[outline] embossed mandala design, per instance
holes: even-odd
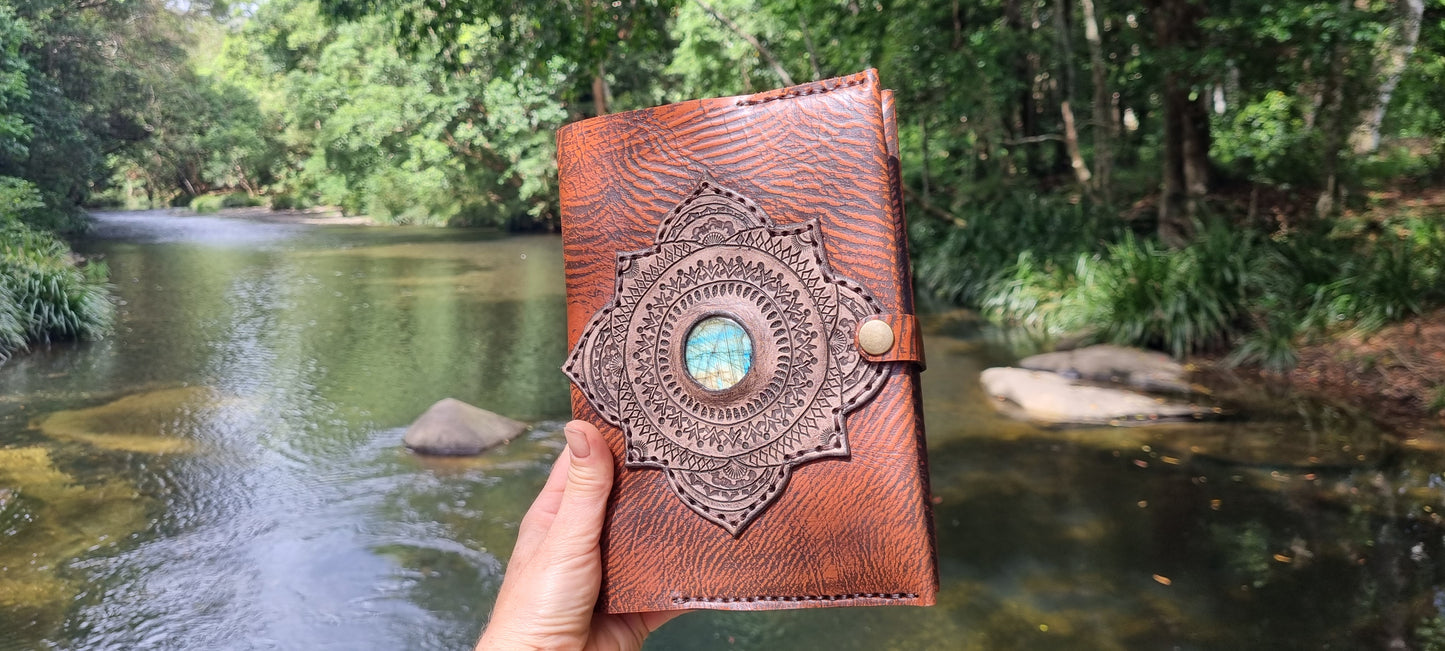
[[[817,221],[779,227],[747,198],[706,178],[663,218],[651,248],[618,255],[614,300],[591,318],[563,369],[602,417],[625,432],[627,468],[661,468],[675,494],[696,513],[737,535],[782,492],[795,465],[816,459],[849,455],[844,416],[871,398],[883,384],[885,365],[864,360],[853,343],[859,322],[882,311],[860,286],[829,271]],[[709,337],[728,337],[724,351]],[[745,337],[718,329],[740,326]]]

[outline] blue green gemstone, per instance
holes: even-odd
[[[725,317],[715,316],[704,319],[693,326],[686,339],[685,359],[688,374],[702,387],[715,391],[729,388],[741,381],[750,369],[752,353],[752,343],[746,331],[735,321]]]

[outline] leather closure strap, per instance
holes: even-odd
[[[921,371],[926,368],[922,339],[916,317],[910,314],[878,314],[866,318],[861,321],[855,337],[855,343],[862,357],[872,362],[891,362],[900,361],[916,363]],[[877,323],[888,326],[886,332],[881,330]],[[891,342],[887,341],[887,334],[891,334]]]

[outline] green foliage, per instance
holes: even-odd
[[[1336,234],[1336,243],[1331,247],[1336,253],[1333,257],[1338,267],[1333,280],[1320,286],[1316,291],[1309,312],[1309,321],[1326,326],[1349,325],[1364,331],[1374,331],[1389,323],[1422,313],[1426,307],[1445,302],[1445,224],[1437,220],[1409,218],[1384,224],[1385,232],[1371,238],[1365,238],[1362,244],[1350,248],[1350,239]]]
[[[1027,255],[1010,271],[1008,281],[994,287],[981,304],[992,317],[1053,335],[1081,331],[1114,343],[1162,348],[1177,356],[1220,347],[1243,329],[1251,300],[1258,293],[1264,279],[1256,266],[1261,246],[1255,234],[1212,223],[1194,244],[1179,250],[1166,249],[1153,240],[1127,233],[1096,256],[1080,255],[1070,274],[1035,267]]]
[[[985,293],[979,303],[985,314],[997,321],[1006,322],[1038,335],[1053,337],[1090,330],[1094,324],[1079,319],[1088,319],[1090,311],[1082,302],[1087,298],[1081,288],[1090,286],[1098,266],[1096,257],[1085,253],[1078,254],[1072,267],[1047,263],[1040,264],[1030,251],[1019,254],[1015,264],[1007,268],[979,290]]]
[[[446,42],[399,43],[387,16],[358,16],[348,21],[328,21],[315,1],[277,0],[264,5],[225,46],[218,66],[235,85],[253,89],[259,99],[265,123],[281,131],[270,192],[287,196],[280,205],[330,204],[389,223],[424,224],[462,223],[504,225],[514,228],[556,227],[554,130],[570,117],[559,98],[568,90],[575,65],[557,54],[522,63],[514,43],[502,43],[491,30],[479,25],[463,26]]]
[[[1414,632],[1418,648],[1424,651],[1445,651],[1445,615],[1437,615],[1431,617],[1423,618]]]
[[[1419,151],[1419,140],[1415,140],[1416,147],[1398,144],[1386,144],[1375,154],[1358,161],[1360,182],[1362,187],[1371,190],[1394,190],[1406,184],[1429,184],[1442,168],[1441,163],[1445,150],[1437,145],[1434,149]]]
[[[1386,137],[1399,141],[1417,140],[1427,143],[1437,155],[1445,148],[1445,54],[1445,4],[1437,0],[1425,0],[1426,7],[1415,53],[1407,63],[1383,121],[1381,131]]]
[[[1039,263],[1032,252],[1023,252],[1012,266],[979,289],[979,304],[990,317],[1048,336],[1085,333],[1104,341],[1163,349],[1176,355],[1234,347],[1228,359],[1283,371],[1297,363],[1294,347],[1301,335],[1343,329],[1372,330],[1423,312],[1426,307],[1445,303],[1445,223],[1415,218],[1387,224],[1387,233],[1370,238],[1318,229],[1272,240],[1218,221],[1202,226],[1194,243],[1172,250],[1154,240],[1128,233],[1096,254],[1080,253],[1071,267]]]
[[[979,304],[993,289],[1001,274],[1016,275],[1020,271],[1009,268],[1015,265],[1047,275],[1064,266],[1070,266],[1079,254],[1096,250],[1102,245],[1117,239],[1123,231],[1122,225],[1088,202],[1061,196],[1020,195],[1006,194],[993,199],[986,198],[965,207],[955,221],[914,217],[911,237],[924,246],[917,247],[917,277],[922,287],[942,298],[966,304]]]
[[[1304,109],[1299,105],[1303,100],[1279,90],[1270,90],[1259,100],[1242,107],[1230,118],[1218,118],[1211,153],[1215,160],[1255,182],[1269,185],[1308,186],[1318,183],[1320,141],[1318,131],[1307,128]]]
[[[282,193],[271,196],[270,200],[270,207],[274,210],[296,210],[305,209],[311,207],[304,200],[295,195],[287,193]]]
[[[22,221],[27,212],[45,207],[43,200],[38,189],[30,182],[18,178],[0,176],[0,225]]]
[[[224,198],[220,195],[203,195],[191,199],[188,206],[191,211],[200,214],[208,214],[217,212],[222,206]]]
[[[251,207],[265,205],[263,199],[249,195],[243,192],[233,192],[235,193],[202,195],[191,199],[188,205],[189,209],[200,214],[214,213],[223,208]]]
[[[1427,407],[1430,412],[1435,413],[1445,412],[1445,385],[1440,385],[1435,388],[1432,395],[1431,400]]]
[[[65,0],[14,0],[0,8],[0,176],[27,182],[0,186],[0,200],[12,199],[12,220],[55,232],[81,227],[77,206],[97,200],[120,206],[190,206],[199,213],[267,200],[276,210],[326,204],[389,223],[493,225],[516,230],[557,228],[555,130],[573,119],[701,96],[743,93],[875,67],[897,98],[903,176],[919,287],[1043,334],[1090,331],[1096,338],[1159,347],[1176,354],[1236,345],[1238,359],[1278,366],[1291,364],[1293,341],[1325,330],[1377,327],[1443,302],[1440,228],[1424,218],[1347,232],[1327,222],[1299,224],[1323,191],[1364,207],[1363,192],[1438,183],[1445,145],[1445,4],[1431,0],[1413,53],[1400,48],[1408,3],[1232,3],[1161,0],[1146,7],[1097,1],[1098,39],[1087,43],[1085,19],[1076,3],[924,0],[910,3],[748,0],[533,3],[486,0],[438,5],[430,0],[267,0],[228,20],[222,5],[137,0],[75,4]],[[1161,212],[1160,180],[1180,162],[1178,130],[1194,132],[1205,159],[1187,182],[1187,217],[1218,216],[1186,244],[1148,236]],[[1353,156],[1343,142],[1346,133],[1388,95],[1379,153]],[[1294,211],[1252,203],[1260,194],[1298,197]],[[1082,181],[1071,158],[1097,173],[1112,170],[1110,182]],[[1249,216],[1236,214],[1235,191],[1250,190]],[[1392,65],[1400,71],[1393,95],[1387,94]]]
[[[1298,325],[1290,320],[1294,315],[1276,315],[1272,314],[1264,317],[1265,322],[1262,328],[1248,332],[1241,336],[1233,350],[1225,359],[1230,365],[1244,365],[1253,364],[1274,372],[1285,372],[1295,367],[1298,363],[1296,344],[1300,331]]]
[[[198,76],[186,68],[173,76],[157,81],[156,92],[166,99],[153,104],[151,113],[144,115],[148,137],[121,150],[111,163],[127,197],[143,195],[147,204],[157,204],[174,195],[192,195],[226,189],[240,189],[254,194],[273,178],[272,169],[281,154],[280,146],[269,134],[270,128],[255,99],[248,93],[223,81]]]
[[[28,83],[29,63],[21,54],[21,47],[29,42],[32,37],[28,24],[17,17],[13,8],[7,5],[0,5],[0,155],[17,156],[26,154],[26,146],[33,129],[20,112],[20,106],[30,98]]]
[[[92,263],[77,267],[67,246],[51,235],[28,227],[16,221],[0,222],[0,361],[29,342],[45,342],[73,339],[94,339],[102,336],[110,329],[114,309],[109,299],[106,279],[108,272],[103,263]]]

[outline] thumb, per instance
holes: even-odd
[[[560,505],[548,535],[548,542],[553,552],[562,558],[570,558],[594,552],[597,547],[605,519],[607,501],[613,481],[613,462],[610,449],[596,427],[584,421],[571,421],[563,428],[568,444],[564,453],[571,457]]]

